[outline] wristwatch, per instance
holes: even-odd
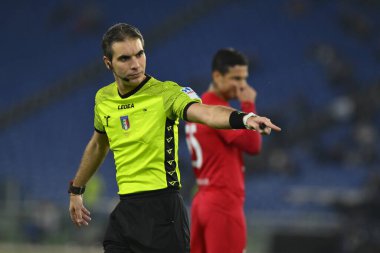
[[[73,181],[70,181],[68,192],[69,193],[76,195],[82,195],[85,191],[86,186],[85,188],[85,186],[79,187],[73,186]]]
[[[254,130],[254,128],[247,125],[247,122],[249,118],[253,117],[257,117],[259,115],[254,114],[256,113],[251,112],[247,114],[243,117],[243,123],[246,128],[246,129],[253,130]]]

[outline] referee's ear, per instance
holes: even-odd
[[[112,71],[113,69],[111,61],[105,56],[103,56],[103,60],[107,68],[108,69]]]

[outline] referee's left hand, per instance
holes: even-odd
[[[69,210],[71,219],[74,224],[79,227],[83,225],[89,226],[88,225],[91,219],[90,214],[90,213],[85,207],[84,208],[82,195],[75,195],[71,194],[70,197],[70,203]]]

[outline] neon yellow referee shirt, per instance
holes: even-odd
[[[126,194],[168,188],[181,188],[180,173],[178,166],[178,128],[179,118],[184,119],[184,113],[190,104],[201,101],[197,94],[189,87],[182,87],[173,82],[167,81],[163,82],[147,75],[145,80],[130,92],[124,95],[119,94],[116,82],[102,88],[97,93],[95,98],[94,119],[94,127],[97,132],[107,134],[111,150],[113,151],[116,169],[116,179],[120,194]]]

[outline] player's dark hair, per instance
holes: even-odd
[[[102,43],[102,47],[104,56],[105,56],[111,60],[112,60],[113,55],[112,48],[111,48],[113,43],[116,42],[121,42],[128,38],[136,39],[140,39],[142,43],[142,44],[144,48],[144,40],[142,35],[140,31],[135,27],[131,25],[124,23],[119,23],[110,27],[107,31],[103,36]]]
[[[224,48],[219,50],[218,50],[216,54],[214,56],[212,63],[212,71],[217,71],[224,75],[224,74],[228,72],[229,68],[238,65],[244,66],[248,66],[249,61],[248,60],[243,54],[236,50],[232,48]]]

